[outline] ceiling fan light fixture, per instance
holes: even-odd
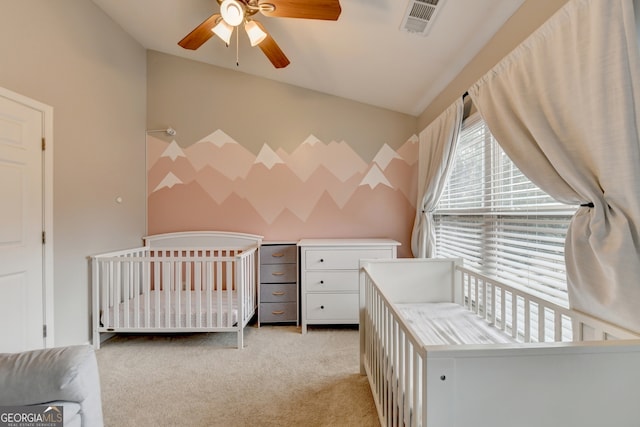
[[[220,7],[220,12],[224,21],[231,26],[235,27],[239,25],[244,21],[245,15],[245,10],[244,6],[240,1],[236,0],[224,0]]]
[[[230,39],[232,35],[234,28],[230,25],[223,19],[211,30],[219,37],[228,45],[230,44]]]
[[[255,21],[248,20],[245,25],[245,30],[249,38],[251,46],[253,47],[261,43],[268,35],[257,25]]]

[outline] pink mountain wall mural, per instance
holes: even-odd
[[[386,237],[401,241],[399,256],[410,256],[410,236],[415,214],[418,146],[417,136],[412,137],[396,151],[385,143],[370,163],[366,162],[345,142],[323,142],[311,135],[290,153],[280,148],[274,150],[265,143],[257,155],[248,150],[220,129],[185,149],[175,141],[167,142],[151,136],[147,137],[148,232],[152,234],[165,232],[193,230],[230,230],[259,234],[272,241],[294,241],[301,238],[344,237]]]

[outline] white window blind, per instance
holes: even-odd
[[[480,116],[476,114],[465,121],[458,144],[454,166],[434,215],[436,226],[436,257],[462,257],[467,267],[500,280],[510,285],[522,287],[538,296],[562,305],[567,305],[566,280],[564,257],[564,243],[568,224],[576,208],[555,201],[524,176],[503,151],[492,136]]]

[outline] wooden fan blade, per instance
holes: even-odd
[[[276,7],[274,11],[261,11],[265,16],[276,17],[301,18],[306,19],[331,20],[338,20],[341,13],[341,8],[339,0],[261,0],[258,4],[270,4]]]
[[[212,30],[221,16],[220,14],[214,14],[201,23],[178,43],[182,48],[193,50],[197,49],[214,35]]]
[[[265,39],[258,45],[262,51],[276,68],[284,68],[290,64],[289,60],[272,37],[266,30],[264,26],[258,21],[254,21],[267,35]]]

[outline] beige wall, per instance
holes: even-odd
[[[0,1],[0,86],[54,107],[54,292],[55,346],[87,342],[90,337],[90,291],[87,256],[99,252],[138,245],[145,231],[145,177],[144,162],[146,102],[146,51],[128,36],[92,3],[85,0]],[[122,196],[123,204],[115,203],[116,196]]]
[[[526,0],[523,4],[487,44],[435,99],[418,118],[418,128],[422,130],[437,117],[460,96],[504,57],[524,40],[569,0]]]
[[[180,231],[195,228],[244,231],[263,235],[268,240],[295,240],[306,237],[390,237],[403,243],[398,253],[408,257],[411,231],[415,215],[415,165],[417,146],[412,138],[416,133],[416,117],[351,101],[345,99],[154,51],[148,51],[148,129],[176,128],[175,138],[154,132],[155,147],[174,140],[185,149],[187,160],[148,160],[149,176],[148,224],[150,233]],[[196,143],[220,129],[250,153],[243,154],[218,149],[207,143],[211,152],[205,154]],[[256,159],[252,168],[245,172],[240,158],[255,158],[265,144],[274,151],[283,150],[284,159],[276,166],[265,167]],[[406,162],[399,153],[388,165],[384,160],[372,161],[380,150],[389,155],[386,146],[410,156]],[[383,174],[386,184],[372,186],[362,183]],[[321,141],[313,149],[303,143],[312,135]],[[163,184],[170,177],[180,183],[169,187]],[[228,156],[220,170],[215,168],[223,156]],[[209,159],[206,168],[202,163],[205,156]],[[237,163],[233,171],[227,169]]]
[[[416,117],[281,83],[218,67],[153,51],[148,51],[148,79],[147,83],[148,109],[147,124],[149,130],[172,126],[178,131],[177,142],[185,146],[191,145],[217,129],[221,129],[256,155],[264,143],[268,143],[273,149],[282,148],[290,152],[312,134],[322,141],[346,141],[365,161],[370,161],[384,143],[396,148],[403,144],[411,135],[416,134]]]

